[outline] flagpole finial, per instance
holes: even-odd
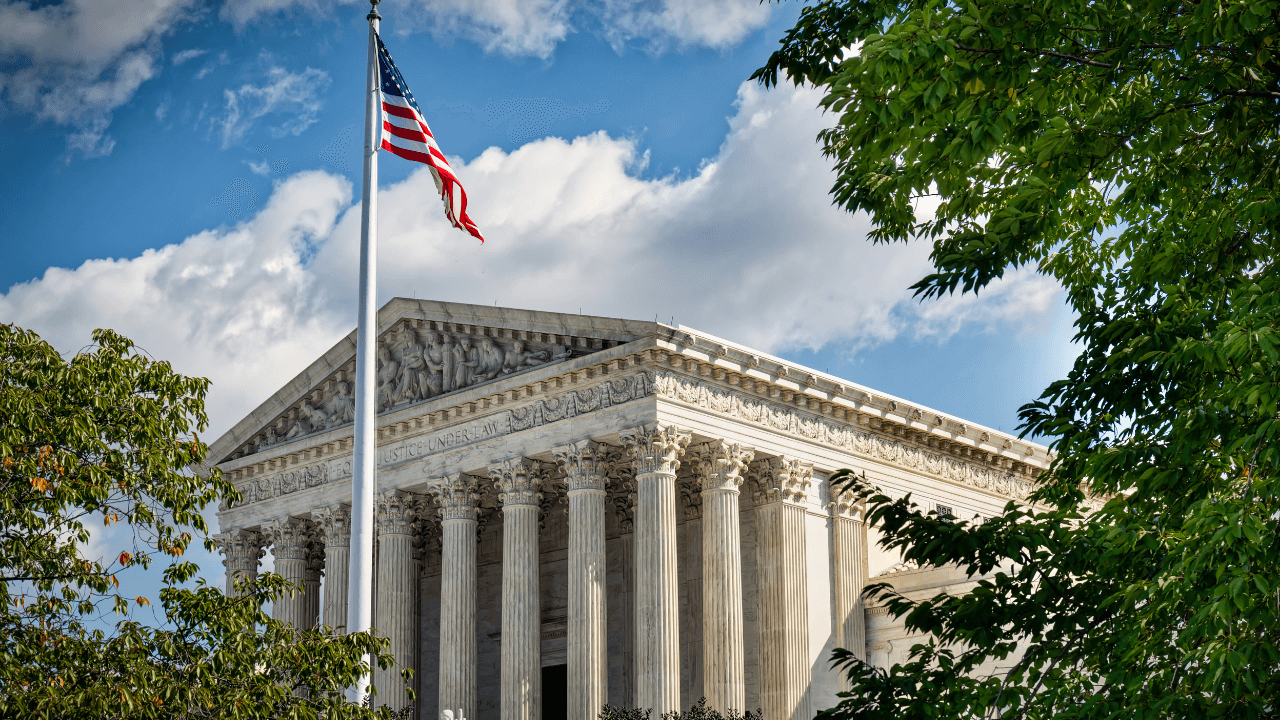
[[[377,6],[380,0],[369,0],[371,4],[371,9],[369,13],[366,17],[367,20],[371,20],[380,19],[380,15],[377,11]]]

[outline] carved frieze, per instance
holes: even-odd
[[[794,408],[734,392],[730,390],[669,372],[659,371],[652,378],[654,394],[665,399],[675,400],[801,438],[825,444],[844,451],[932,475],[957,484],[975,487],[1017,500],[1025,500],[1035,487],[1034,480],[1001,469],[986,467],[929,451],[893,438],[864,431],[850,425],[800,411]]]
[[[652,392],[649,373],[639,372],[632,375],[579,390],[574,390],[540,399],[526,406],[511,411],[511,425],[513,431],[520,431],[580,415],[649,396]]]

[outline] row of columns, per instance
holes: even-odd
[[[757,527],[757,584],[760,603],[760,697],[765,720],[808,720],[811,716],[805,503],[813,479],[810,465],[777,456],[752,463],[755,451],[727,440],[704,443],[688,453],[702,502],[703,686],[709,707],[721,711],[746,710],[741,540],[738,496],[745,477],[752,473]],[[676,477],[692,435],[669,425],[653,424],[621,433],[634,472],[635,634],[635,707],[652,708],[655,716],[680,710],[679,614],[676,527]],[[552,449],[564,476],[569,505],[568,718],[592,720],[608,701],[605,576],[606,448],[589,439]],[[538,532],[541,490],[549,479],[538,462],[515,457],[490,467],[488,480],[496,487],[503,517],[503,547],[500,670],[502,720],[541,720],[541,629]],[[470,719],[477,714],[477,527],[482,478],[458,473],[432,480],[428,487],[441,519],[441,562],[438,706]],[[328,579],[323,621],[330,626],[345,625],[351,520],[345,505],[316,510],[311,522],[289,517],[265,524],[262,534],[243,529],[220,537],[231,593],[236,575],[254,579],[264,543],[273,543],[277,573],[307,589],[276,604],[275,617],[300,627],[317,624],[319,571],[326,566]],[[402,668],[413,666],[417,561],[413,538],[422,507],[415,497],[396,490],[379,494],[375,616],[378,631],[389,639],[397,664],[389,670],[375,670],[374,685],[380,688],[396,687]],[[853,504],[835,502],[837,633],[842,644],[860,651],[865,644],[859,595],[866,576],[865,530]],[[408,699],[385,690],[378,703],[400,710]]]

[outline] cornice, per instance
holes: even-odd
[[[952,484],[969,487],[1005,498],[1023,501],[1035,487],[1038,470],[1023,463],[1014,463],[991,453],[978,452],[986,457],[975,457],[971,448],[953,444],[939,451],[923,443],[931,439],[920,432],[912,437],[894,437],[891,428],[864,429],[857,421],[842,420],[789,406],[671,371],[654,371],[651,382],[654,394],[661,400],[677,402],[839,450],[846,453],[942,479]]]
[[[1038,469],[1046,469],[1053,457],[1048,448],[869,388],[681,326],[677,328],[664,328],[665,334],[659,337],[653,357],[657,365],[710,382],[727,385],[740,392],[783,404],[809,409],[842,420],[850,420],[879,431],[886,422],[888,433],[900,435],[905,431],[925,435]]]
[[[704,347],[715,340],[662,326],[671,336],[648,338],[433,399],[380,415],[377,429],[379,452],[397,445],[450,432],[498,416],[506,422],[498,434],[513,433],[653,395],[710,410],[863,457],[892,464],[1020,500],[1049,460],[1044,447],[1019,441],[934,414],[943,423],[929,422],[924,409],[809,373],[801,378],[799,368],[765,356],[745,357],[747,351],[725,345]],[[230,480],[243,488],[251,481],[262,490],[246,503],[305,489],[347,476],[329,471],[332,462],[351,457],[352,427],[348,425],[218,465]]]

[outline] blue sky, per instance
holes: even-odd
[[[381,5],[384,39],[471,197],[472,215],[490,240],[482,247],[447,225],[429,179],[414,164],[386,155],[381,163],[381,299],[399,295],[677,322],[753,346],[988,426],[1014,430],[1017,408],[1066,371],[1073,356],[1070,319],[1057,285],[1028,271],[1017,272],[981,296],[918,304],[906,288],[929,270],[925,245],[874,247],[865,240],[869,222],[830,206],[831,171],[813,138],[827,124],[814,89],[763,89],[747,80],[799,14],[799,4],[761,5],[754,0],[570,2],[566,0],[388,0]],[[114,327],[186,373],[211,377],[212,433],[224,431],[351,329],[355,316],[355,275],[366,4],[297,0],[81,0],[59,3],[0,2],[0,275],[0,320],[33,328],[65,352],[81,348],[93,327]]]

